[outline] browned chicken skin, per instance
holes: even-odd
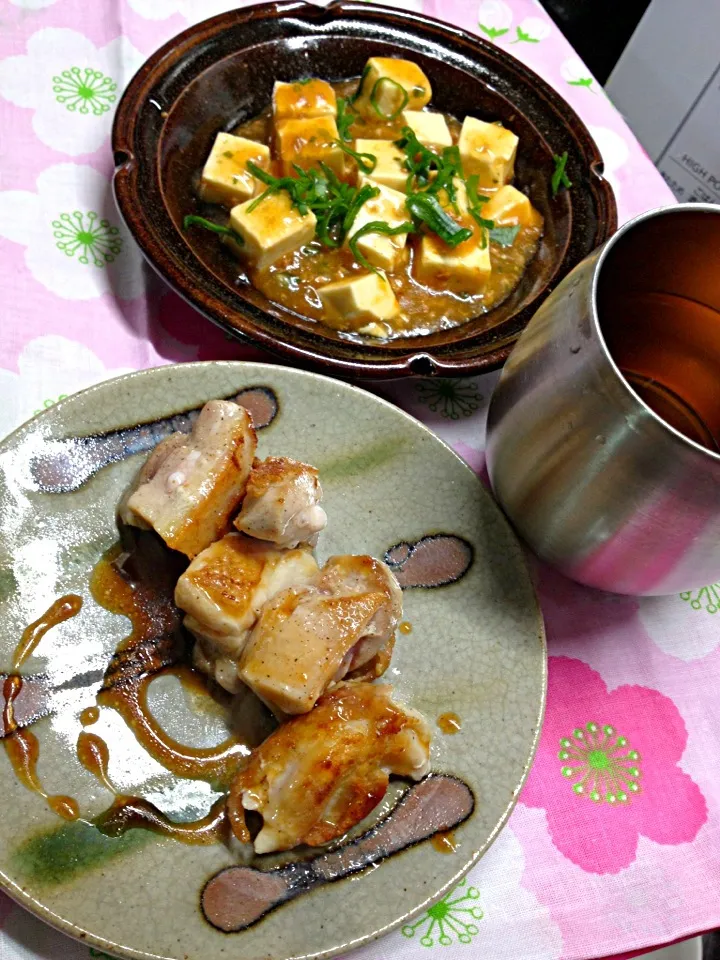
[[[327,519],[325,512],[319,505],[322,493],[316,468],[289,458],[279,457],[270,457],[262,461],[256,460],[249,478],[241,512],[233,523],[239,531],[262,540],[270,541],[282,547],[295,547],[302,543],[316,544],[319,534],[326,527]]]
[[[205,404],[189,436],[181,444],[176,435],[167,439],[149,459],[140,483],[127,499],[121,511],[126,522],[155,529],[168,545],[192,558],[227,531],[231,517],[242,500],[254,458],[257,441],[250,414],[242,407],[229,401],[215,400]]]
[[[232,532],[208,547],[197,556],[178,580],[175,592],[175,603],[187,614],[184,623],[197,639],[194,655],[194,664],[230,692],[237,692],[240,685],[236,664],[264,604],[276,594],[292,584],[301,585],[310,581],[318,569],[309,547],[288,550]]]
[[[308,712],[330,684],[361,668],[369,668],[364,676],[375,677],[387,666],[397,624],[402,613],[402,595],[394,576],[385,564],[369,556],[339,556],[330,558],[325,566],[306,586],[290,588],[278,594],[266,604],[241,656],[239,667],[240,678],[278,715]]]
[[[338,838],[368,815],[384,797],[391,774],[421,780],[429,771],[430,734],[426,723],[417,713],[393,703],[391,686],[362,683],[341,683],[323,697],[311,712],[287,721],[253,752],[248,765],[233,781],[228,799],[228,812],[235,836],[242,842],[251,842],[245,819],[245,810],[256,810],[263,818],[263,826],[253,842],[256,854],[291,849],[301,844],[319,845]]]

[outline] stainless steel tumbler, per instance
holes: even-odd
[[[492,488],[517,531],[536,554],[572,578],[589,585],[626,594],[651,595],[677,592],[720,581],[720,208],[712,205],[685,204],[649,212],[624,225],[610,240],[575,268],[542,305],[520,338],[504,368],[489,408],[487,455]]]

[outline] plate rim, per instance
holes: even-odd
[[[211,360],[161,365],[133,371],[99,382],[67,396],[52,406],[38,412],[0,440],[0,458],[12,441],[16,441],[31,426],[75,403],[80,397],[87,397],[112,385],[150,378],[161,373],[179,372],[186,368],[223,369],[262,369],[320,381],[369,398],[402,417],[412,427],[419,428],[452,455],[474,479],[514,541],[530,587],[536,633],[541,655],[541,689],[532,742],[518,782],[508,802],[489,835],[475,852],[450,879],[421,903],[386,925],[348,944],[302,956],[314,960],[325,960],[365,946],[383,937],[437,902],[463,878],[485,855],[506,825],[517,804],[535,759],[545,717],[548,680],[548,654],[546,629],[538,594],[536,579],[528,552],[489,489],[464,459],[444,440],[421,421],[397,405],[357,385],[315,371],[258,361]],[[0,869],[0,890],[21,907],[56,930],[83,944],[111,952],[124,960],[178,960],[178,957],[166,957],[114,943],[78,925],[58,914],[28,892]]]

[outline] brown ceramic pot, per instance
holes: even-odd
[[[618,224],[613,190],[603,178],[599,151],[582,121],[548,84],[505,51],[475,36],[432,19],[363,2],[336,1],[325,8],[293,0],[281,0],[223,14],[185,30],[150,57],[131,81],[118,107],[112,136],[116,165],[114,188],[120,211],[148,260],[166,281],[201,312],[228,331],[302,364],[354,377],[461,376],[499,367],[538,306],[569,270],[612,233]],[[402,56],[416,61],[429,77],[434,91],[433,107],[461,119],[468,113],[505,123],[520,137],[515,180],[545,217],[546,230],[538,252],[513,294],[498,307],[455,328],[428,335],[386,341],[344,335],[268,301],[259,291],[238,281],[237,260],[201,231],[182,233],[182,218],[196,208],[193,184],[217,131],[230,129],[262,110],[270,101],[273,82],[315,75],[332,80],[358,77],[369,55]],[[551,197],[552,156],[567,150],[572,189]]]

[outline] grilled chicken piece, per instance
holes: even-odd
[[[192,558],[227,531],[230,519],[243,497],[255,454],[256,438],[250,414],[242,407],[232,402],[216,400],[206,403],[185,442],[181,444],[171,436],[149,460],[152,475],[137,487],[128,498],[123,510],[127,523],[152,527],[170,547]]]
[[[187,443],[187,435],[177,432],[163,439],[151,452],[138,473],[132,486],[128,488],[118,505],[118,514],[123,523],[143,529],[151,529],[150,525],[128,508],[128,502],[137,489],[142,485],[151,481],[162,464],[172,451]]]
[[[241,686],[238,676],[236,662],[242,651],[263,605],[271,598],[292,584],[306,584],[319,571],[309,547],[282,551],[275,546],[233,532],[206,548],[193,560],[177,582],[174,601],[187,615],[183,623],[197,638],[194,654],[194,664],[233,694]]]
[[[361,669],[363,678],[379,676],[387,666],[397,624],[402,614],[402,595],[394,576],[385,564],[368,556],[333,556],[306,587],[294,586],[276,595],[264,608],[240,659],[239,677],[275,712],[281,715],[307,713],[330,684]]]
[[[326,526],[327,516],[319,503],[322,498],[322,491],[318,478],[318,471],[312,466],[285,457],[270,457],[262,461],[256,461],[251,472],[241,510],[233,525],[240,531],[262,540],[270,541],[282,547],[295,547],[301,543],[316,544],[319,534]]]
[[[341,836],[367,816],[385,796],[391,774],[421,780],[429,771],[430,730],[424,719],[416,712],[393,703],[391,686],[362,683],[342,683],[322,698],[311,712],[282,724],[252,755],[249,763],[232,784],[228,799],[228,812],[233,831],[242,843],[252,840],[245,821],[245,810],[254,810],[263,816],[263,826],[253,842],[257,854],[295,848],[298,844],[321,845]]]

